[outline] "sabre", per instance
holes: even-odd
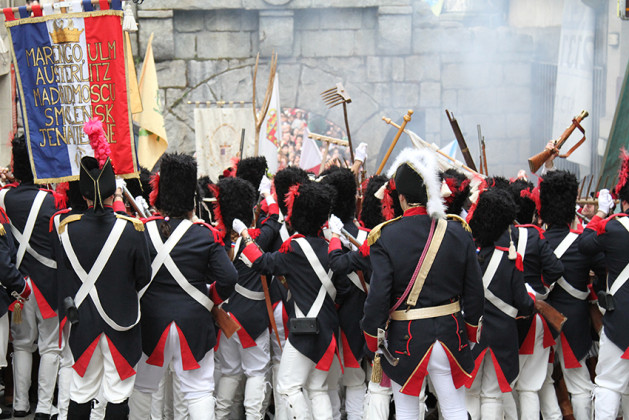
[[[379,327],[377,331],[377,336],[378,352],[382,354],[390,365],[395,366],[399,363],[399,358],[393,356],[390,352],[386,346],[385,335],[385,331]]]

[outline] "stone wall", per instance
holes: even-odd
[[[369,142],[371,156],[376,155],[389,128],[380,118],[385,115],[398,120],[410,108],[425,116],[425,121],[418,121],[427,140],[443,146],[454,138],[444,112],[446,108],[455,113],[474,156],[478,156],[476,124],[481,124],[487,142],[490,171],[510,176],[525,165],[530,152],[531,110],[535,103],[531,93],[531,64],[548,56],[558,42],[558,30],[543,39],[507,25],[505,13],[491,13],[488,20],[478,8],[472,13],[446,11],[439,19],[434,16],[423,0],[263,0],[186,1],[148,0],[136,10],[140,29],[135,39],[134,52],[142,58],[149,35],[155,33],[153,45],[163,97],[170,149],[192,153],[195,149],[193,107],[187,101],[251,101],[253,68],[258,51],[261,62],[258,78],[258,98],[263,97],[268,71],[267,63],[273,50],[279,54],[278,66],[282,106],[303,108],[323,115],[343,126],[343,115],[340,106],[327,111],[319,94],[341,81],[353,99],[348,108],[353,140]],[[506,0],[489,2],[502,4],[505,10]],[[282,7],[272,5],[285,2]]]

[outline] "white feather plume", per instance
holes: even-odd
[[[426,149],[406,148],[399,153],[388,172],[389,178],[393,178],[397,170],[402,164],[407,163],[417,171],[423,180],[425,185],[428,199],[426,205],[428,214],[433,218],[445,218],[445,206],[442,200],[441,193],[441,185],[438,168],[437,159],[434,152]]]

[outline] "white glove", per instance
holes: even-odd
[[[234,219],[232,223],[232,229],[239,235],[241,235],[242,232],[247,229],[247,227],[242,221],[238,219]]]
[[[266,176],[263,176],[260,182],[258,189],[261,195],[268,194],[270,194],[271,188],[271,183],[270,179]]]
[[[614,201],[608,189],[603,189],[599,191],[598,202],[598,209],[609,215],[610,210],[615,207]]]
[[[367,152],[367,143],[363,142],[362,141],[356,149],[354,155],[355,160],[358,160],[362,162],[365,162],[366,158],[368,157]]]
[[[116,178],[115,183],[116,181],[116,189],[120,188],[122,191],[126,187],[126,183],[124,179],[120,178]]]
[[[341,232],[344,225],[342,221],[336,216],[332,214],[329,219],[328,224],[330,231],[334,234],[341,235]]]

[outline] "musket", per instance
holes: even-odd
[[[242,128],[241,132],[240,151],[240,159],[242,159],[245,157],[243,156],[244,150],[245,132],[245,128]]]
[[[133,197],[125,185],[125,186],[122,187],[123,193],[124,196],[137,214],[139,216],[143,218],[146,218],[150,216],[150,215],[145,212],[138,204]]]
[[[470,152],[465,140],[459,126],[458,122],[450,112],[446,109],[445,111],[453,131],[456,139],[465,161],[468,167],[477,172],[479,171],[477,170]]]
[[[552,149],[546,148],[541,152],[534,156],[528,159],[529,167],[534,174],[545,162],[551,158],[553,154],[558,154],[559,150],[568,139],[575,129],[578,128],[583,133],[583,137],[564,155],[558,155],[558,157],[564,158],[568,157],[586,140],[585,131],[579,123],[589,115],[587,111],[582,110],[580,114],[572,119],[572,123],[562,134],[558,139],[553,141],[554,146]]]
[[[488,172],[486,152],[486,148],[484,136],[482,136],[480,123],[477,126],[479,140],[480,156],[480,167],[481,173],[485,175],[489,175]]]

